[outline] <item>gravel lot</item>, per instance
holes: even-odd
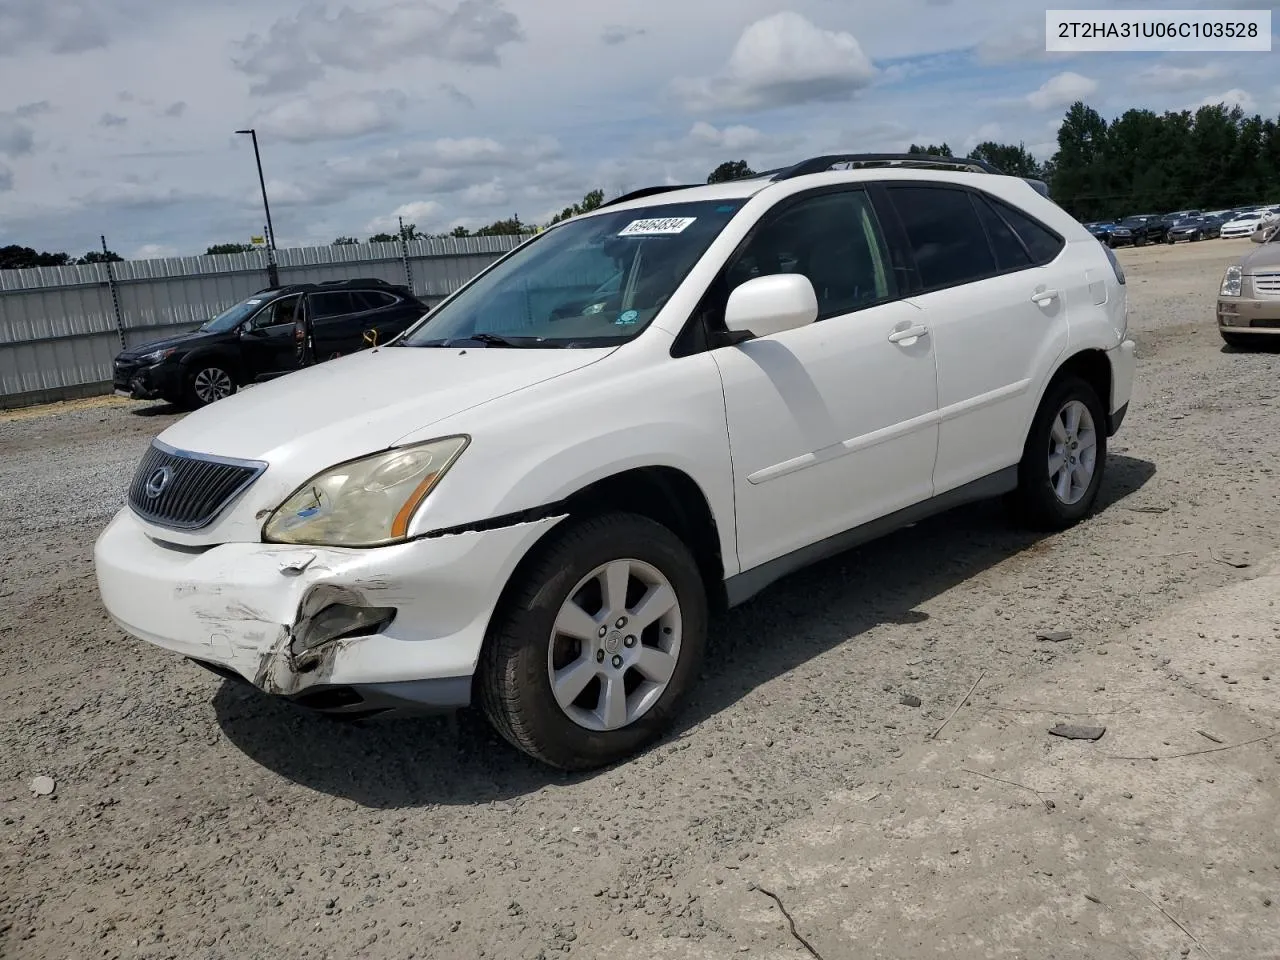
[[[1043,540],[1009,529],[996,506],[981,505],[919,525],[785,581],[718,623],[697,699],[677,734],[630,764],[587,777],[560,776],[514,754],[475,717],[342,724],[297,712],[120,635],[99,610],[90,549],[149,439],[176,418],[170,410],[105,398],[0,415],[0,957],[399,958],[602,956],[806,956],[775,911],[749,927],[734,899],[768,874],[769,852],[801,822],[816,834],[848,825],[840,799],[903,787],[902,759],[912,757],[984,670],[977,705],[1062,675],[1106,685],[1109,660],[1096,656],[1107,640],[1251,576],[1259,563],[1280,546],[1280,438],[1275,411],[1280,354],[1225,350],[1212,323],[1214,294],[1225,263],[1249,242],[1214,242],[1123,251],[1140,359],[1132,411],[1114,445],[1100,513],[1074,530]],[[943,917],[930,929],[923,906],[962,887],[903,885],[895,903],[906,935],[860,950],[855,933],[824,957],[1137,956],[1086,938],[1081,952],[1053,949],[1083,934],[1065,925],[1046,932]],[[893,836],[874,829],[849,842],[848,853],[891,861]],[[999,730],[967,732],[969,750],[996,752]],[[1144,670],[1170,655],[1156,644],[1131,656]],[[1070,629],[1067,642],[1037,643],[1037,630]],[[36,795],[29,785],[40,774],[57,782],[53,795]],[[1003,830],[997,817],[972,836],[978,844]],[[904,692],[921,698],[920,708],[899,703]],[[1257,920],[1233,918],[1240,936]]]

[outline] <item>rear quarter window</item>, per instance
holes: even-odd
[[[1065,240],[1046,226],[1013,206],[995,198],[988,198],[990,203],[1024,243],[1035,265],[1044,265],[1055,259],[1065,246]]]

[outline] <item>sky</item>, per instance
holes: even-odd
[[[236,129],[257,129],[278,246],[316,245],[393,229],[399,216],[430,234],[516,215],[540,223],[598,186],[609,196],[653,184],[699,182],[722,160],[744,159],[760,170],[825,153],[902,151],[911,143],[948,143],[959,152],[987,139],[1023,144],[1043,159],[1052,154],[1064,109],[1080,98],[1110,119],[1133,105],[1162,111],[1224,101],[1273,118],[1280,115],[1278,53],[1049,54],[1044,51],[1044,9],[1021,0],[605,0],[368,0],[358,3],[305,0],[1,0],[0,5],[0,241],[82,255],[106,235],[110,248],[129,258],[200,254],[211,243],[249,241],[265,222],[251,142]],[[1129,0],[1124,8],[1241,8],[1260,4]]]

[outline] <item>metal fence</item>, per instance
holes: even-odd
[[[268,261],[265,249],[248,253],[0,271],[0,408],[105,392],[109,386],[113,357],[124,347],[189,330],[268,285]],[[277,250],[275,254],[281,284],[375,277],[406,286],[432,306],[527,237],[498,236],[437,239]]]

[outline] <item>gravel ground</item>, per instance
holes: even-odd
[[[1105,639],[1249,575],[1221,559],[1250,564],[1280,547],[1275,406],[1280,355],[1224,350],[1212,322],[1213,296],[1225,262],[1250,244],[1219,242],[1123,251],[1140,360],[1132,411],[1115,443],[1098,515],[1067,533],[1043,539],[1011,530],[993,505],[979,505],[914,527],[788,579],[717,623],[703,681],[683,726],[665,743],[615,770],[574,778],[551,772],[503,746],[476,717],[342,724],[297,712],[120,635],[99,610],[90,551],[149,438],[176,418],[171,411],[106,398],[0,415],[0,957],[346,958],[601,956],[628,947],[673,957],[722,956],[763,947],[738,936],[739,920],[688,880],[715,868],[746,878],[789,825],[821,822],[827,800],[887,781],[899,761],[944,720],[982,670],[991,696],[1087,659]],[[1062,644],[1035,643],[1036,631],[1063,627],[1074,635]],[[922,956],[919,931],[902,954],[881,942],[875,956]],[[55,780],[51,796],[32,792],[37,775]]]

